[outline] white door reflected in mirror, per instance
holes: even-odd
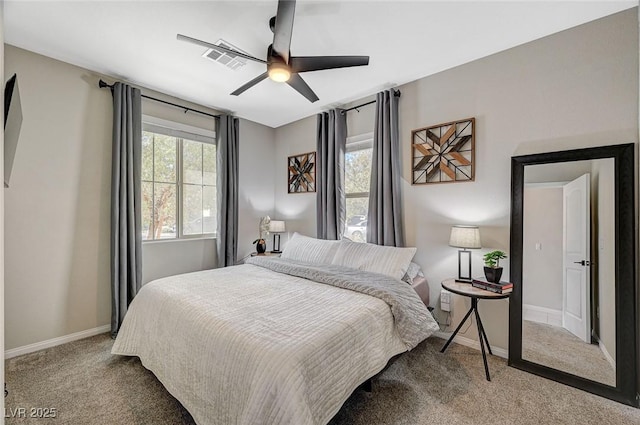
[[[586,343],[591,343],[590,300],[590,287],[589,252],[591,212],[590,203],[590,174],[585,174],[563,186],[563,300],[562,319],[563,327]]]

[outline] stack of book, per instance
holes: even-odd
[[[482,289],[496,293],[500,294],[504,294],[512,292],[513,288],[513,284],[509,282],[503,281],[498,283],[490,282],[482,278],[474,278],[472,281],[472,286],[477,288]]]

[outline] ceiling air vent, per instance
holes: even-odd
[[[246,59],[214,48],[210,48],[202,55],[204,57],[221,64],[235,71],[239,70],[246,65]],[[249,54],[228,42],[222,39],[220,39],[213,44],[218,45],[226,48],[235,50],[242,53]]]

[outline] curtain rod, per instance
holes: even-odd
[[[358,105],[354,106],[350,108],[346,109],[343,110],[342,113],[346,113],[347,112],[355,109],[356,110],[362,107],[372,104],[376,102],[376,100],[374,100]],[[394,90],[394,95],[395,97],[399,97],[402,95],[401,94],[400,90]]]
[[[209,113],[194,109],[167,101],[153,97],[147,95],[141,94],[141,97],[161,103],[167,104],[184,110],[185,113],[189,111],[215,118],[219,118],[221,116]],[[99,81],[99,88],[109,88],[113,91],[114,84],[110,85],[101,79]]]

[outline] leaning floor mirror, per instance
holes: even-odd
[[[517,368],[630,405],[638,406],[638,326],[636,270],[635,155],[633,144],[625,144],[512,157],[511,237],[511,278],[514,284],[509,316],[509,364]]]

